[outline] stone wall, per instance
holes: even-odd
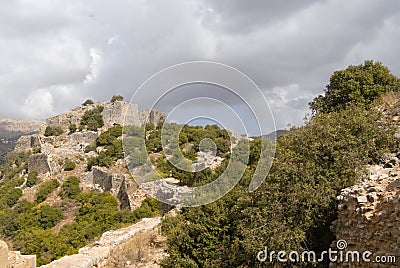
[[[336,248],[338,240],[345,240],[347,244],[345,250],[362,252],[369,251],[373,253],[371,260],[378,256],[395,256],[397,260],[396,263],[379,264],[375,263],[369,263],[351,264],[347,263],[335,264],[331,264],[332,267],[400,267],[400,170],[396,159],[390,159],[383,167],[377,166],[373,166],[369,167],[369,174],[368,178],[352,187],[344,189],[338,197],[338,219],[332,223],[331,228],[335,235],[337,240],[333,242],[331,248]]]
[[[129,179],[127,175],[118,173],[109,173],[108,169],[99,167],[92,167],[92,172],[93,184],[101,189],[102,191],[109,192],[118,199],[121,209],[129,209],[133,208],[130,195],[128,192],[133,185],[129,183]]]
[[[36,256],[34,255],[21,255],[19,251],[9,251],[8,248],[7,244],[3,241],[0,240],[0,268],[36,268]]]
[[[123,125],[126,119],[130,124],[139,126],[144,123],[146,119],[150,122],[156,125],[166,117],[165,113],[160,112],[155,110],[145,110],[140,112],[137,104],[131,104],[124,101],[116,101],[112,103],[107,102],[103,103],[97,103],[92,105],[82,106],[75,108],[69,112],[52,117],[46,120],[46,124],[49,126],[59,126],[64,129],[68,129],[70,124],[75,124],[79,126],[80,120],[85,112],[92,109],[96,107],[96,105],[100,105],[104,107],[102,114],[105,126],[108,127],[112,126],[115,124]]]
[[[35,171],[39,174],[44,174],[48,172],[50,172],[50,167],[47,154],[42,153],[36,153],[38,154],[33,154],[29,156],[28,165],[28,172]]]
[[[120,249],[120,246],[127,242],[139,233],[146,231],[155,229],[161,222],[161,218],[157,217],[155,218],[144,218],[139,222],[131,226],[117,230],[105,232],[102,236],[101,239],[93,243],[93,245],[84,247],[80,249],[78,254],[63,257],[47,265],[41,266],[43,268],[89,268],[98,267],[96,268],[105,267],[102,264],[115,250]]]

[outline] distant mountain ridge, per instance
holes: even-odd
[[[0,118],[0,164],[4,162],[4,158],[6,154],[10,152],[14,149],[17,139],[23,135],[33,134],[34,133],[39,132],[40,128],[44,125],[44,122],[33,120],[19,120],[7,118]]]
[[[262,136],[268,139],[276,139],[281,136],[283,135],[287,135],[289,131],[288,130],[281,129],[274,131],[266,135],[264,135]],[[260,138],[260,136],[252,136],[254,137],[249,137],[252,138]]]

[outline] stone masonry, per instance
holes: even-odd
[[[105,260],[116,250],[122,245],[127,242],[137,234],[149,230],[155,229],[161,222],[161,218],[158,217],[154,218],[144,218],[139,222],[129,227],[113,231],[104,232],[100,240],[96,241],[93,245],[84,247],[80,249],[78,254],[62,257],[61,259],[54,261],[47,265],[41,266],[43,268],[83,268],[104,267],[101,263]]]
[[[331,264],[331,267],[400,267],[400,171],[397,158],[393,157],[383,166],[370,166],[368,178],[352,187],[344,189],[337,198],[339,202],[338,207],[338,219],[332,223],[331,228],[335,235],[337,240],[333,242],[331,248],[336,248],[338,240],[345,240],[347,244],[345,251],[355,251],[362,252],[369,251],[373,253],[370,263],[361,262],[359,263],[345,263]],[[395,255],[396,262],[382,263],[372,262],[376,256],[384,256],[388,259]]]
[[[34,255],[21,255],[19,251],[9,251],[8,248],[7,244],[3,241],[0,240],[0,268],[36,268],[36,256]]]

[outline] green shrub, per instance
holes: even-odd
[[[42,201],[46,200],[47,196],[57,188],[59,187],[59,182],[55,179],[51,179],[53,180],[46,181],[41,184],[37,193],[36,194],[36,202],[39,203],[44,202]]]
[[[87,171],[91,171],[93,166],[98,166],[99,164],[98,158],[96,157],[90,157],[89,159],[88,157],[87,167]]]
[[[55,208],[47,204],[45,204],[35,209],[34,214],[37,218],[39,227],[43,229],[46,229],[54,227],[63,217],[63,214],[60,208]]]
[[[36,171],[32,171],[28,173],[28,175],[26,185],[27,187],[31,187],[35,185],[38,179],[37,175],[38,175]]]
[[[81,192],[79,185],[80,184],[80,180],[75,176],[71,176],[62,184],[61,191],[61,195],[64,199],[65,197],[68,198],[75,199]]]
[[[71,161],[72,160],[67,160],[67,162],[66,162],[64,167],[64,171],[70,171],[74,170],[76,166],[75,162]]]
[[[94,104],[93,100],[89,99],[87,99],[83,104],[82,102],[82,106],[85,106]]]
[[[102,127],[104,124],[103,118],[101,114],[104,108],[103,106],[97,106],[97,107],[91,110],[86,111],[83,116],[80,123],[80,127],[82,127],[86,126],[87,129],[93,131],[97,131],[97,129]]]
[[[69,134],[75,133],[77,129],[77,128],[76,124],[70,124],[69,127]]]
[[[7,194],[7,201],[6,201],[8,206],[11,207],[15,205],[18,201],[19,199],[22,195],[22,190],[19,188],[11,188]]]
[[[87,153],[93,151],[95,151],[97,147],[95,143],[92,143],[88,145],[84,148],[84,152]]]
[[[41,147],[40,146],[36,146],[32,148],[32,153],[34,154],[41,153]]]
[[[62,134],[63,133],[63,129],[62,131],[61,127],[57,126],[53,127],[49,126],[47,126],[45,130],[45,133],[44,134],[46,137],[51,136],[58,136]]]
[[[124,99],[124,97],[120,95],[113,95],[110,101],[112,103],[114,103],[116,101],[123,101]]]

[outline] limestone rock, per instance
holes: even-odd
[[[34,171],[35,171],[39,174],[44,174],[48,172],[50,172],[50,166],[48,161],[48,157],[46,154],[42,153],[37,153],[39,154],[33,154],[29,156],[28,164],[28,168],[29,172]]]
[[[7,245],[4,241],[0,240],[0,268],[6,268],[10,267],[21,268],[36,268],[36,256],[34,255],[23,255],[18,251],[9,251]]]
[[[92,167],[92,174],[93,184],[98,187],[105,192],[109,192],[118,199],[120,204],[120,208],[125,209],[123,208],[132,209],[131,203],[130,196],[128,192],[131,187],[129,180],[126,174],[110,174],[106,168],[96,167]]]
[[[41,268],[82,268],[105,267],[100,264],[105,260],[117,249],[119,245],[122,245],[128,241],[140,232],[156,229],[161,222],[161,218],[157,217],[155,218],[144,218],[139,222],[131,226],[117,230],[105,232],[98,241],[94,242],[92,246],[87,246],[80,249],[78,254],[63,257],[47,265],[41,266]]]
[[[332,243],[331,248],[336,250],[336,242],[342,239],[347,242],[347,251],[354,251],[363,252],[368,251],[388,256],[400,256],[400,247],[398,243],[398,237],[400,237],[400,211],[399,207],[400,183],[400,169],[395,161],[391,161],[390,171],[387,164],[389,161],[381,166],[375,166],[369,167],[370,173],[369,178],[351,187],[342,190],[340,196],[337,197],[338,203],[338,219],[332,223],[331,228],[337,240]],[[331,263],[330,267],[350,267],[345,263]],[[396,263],[387,264],[387,266],[378,266],[381,267],[400,267],[399,258]]]

